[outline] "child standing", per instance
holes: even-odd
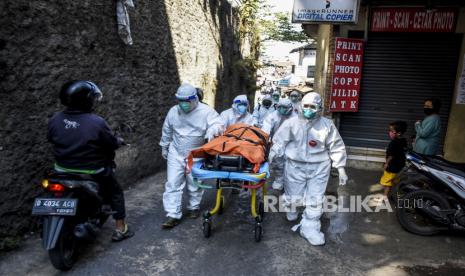
[[[404,121],[395,121],[389,124],[389,136],[391,140],[387,148],[386,153],[386,161],[384,165],[384,172],[380,180],[380,184],[384,187],[384,195],[383,199],[386,199],[391,189],[392,185],[392,181],[395,177],[402,169],[405,165],[405,151],[407,147],[407,140],[401,136],[406,133],[407,127],[407,123]]]

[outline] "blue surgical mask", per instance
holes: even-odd
[[[245,114],[247,110],[247,106],[242,104],[240,105],[239,106],[238,104],[237,109],[240,114]]]
[[[317,112],[314,111],[310,109],[303,109],[303,116],[308,119],[314,119],[316,116]]]
[[[191,111],[191,103],[186,101],[181,101],[183,102],[179,102],[179,106],[183,112],[188,113]]]
[[[278,108],[278,112],[282,115],[284,116],[288,115],[288,108],[283,106],[282,106]]]

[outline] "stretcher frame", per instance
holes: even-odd
[[[266,181],[270,174],[269,171],[269,164],[266,162],[261,165],[259,172],[255,173],[245,172],[237,172],[215,171],[207,170],[203,169],[203,161],[198,161],[193,164],[192,173],[191,171],[195,184],[202,189],[216,189],[216,197],[213,209],[205,211],[203,215],[203,222],[202,224],[204,237],[208,238],[211,236],[212,228],[212,217],[215,215],[220,215],[223,213],[225,201],[223,194],[222,196],[223,189],[250,189],[251,193],[250,209],[251,214],[255,221],[254,234],[255,241],[258,242],[262,239],[263,233],[263,229],[262,225],[264,214],[264,205],[263,198],[265,197],[267,189]],[[214,185],[205,185],[199,182],[199,180],[206,180],[208,179],[215,179],[216,181]],[[257,192],[258,189],[262,189],[261,197]]]

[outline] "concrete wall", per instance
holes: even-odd
[[[53,163],[50,148],[45,138],[47,118],[62,108],[57,98],[59,87],[66,81],[72,79],[89,79],[95,81],[104,93],[104,100],[96,112],[106,118],[112,128],[118,131],[132,146],[120,150],[117,155],[118,176],[123,186],[128,186],[164,167],[166,162],[161,158],[158,143],[164,118],[168,110],[175,102],[174,93],[181,82],[186,81],[205,88],[207,92],[207,99],[210,104],[233,98],[232,91],[237,91],[241,86],[232,65],[234,60],[240,59],[239,45],[235,35],[237,22],[231,7],[227,1],[199,0],[134,1],[136,6],[130,15],[134,46],[127,46],[122,43],[116,32],[115,1],[83,1],[59,0],[48,1],[6,0],[0,2],[0,92],[2,107],[0,114],[0,209],[0,250],[4,245],[5,237],[23,232],[33,227],[29,216],[34,196],[41,193],[39,183],[45,169]]]
[[[314,78],[307,78],[308,68],[308,66],[315,66],[316,56],[316,50],[312,50],[312,51],[311,55],[309,55],[302,57],[300,52],[304,52],[302,51],[304,50],[296,52],[290,54],[289,56],[291,61],[296,65],[295,68],[295,76],[296,76],[302,79],[302,81],[313,81]],[[299,65],[300,58],[301,59],[301,65]]]

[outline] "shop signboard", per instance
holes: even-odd
[[[418,8],[373,8],[372,13],[370,29],[373,32],[455,32],[457,18],[458,16],[458,9],[454,8],[436,8],[432,9]]]
[[[317,23],[339,24],[356,23],[357,21],[359,6],[359,0],[294,0],[292,19],[293,23]]]
[[[290,79],[281,79],[278,84],[278,86],[289,86],[290,81],[288,80]]]
[[[342,38],[335,38],[335,49],[333,70],[330,99],[330,112],[358,112],[358,107],[361,83],[364,48],[364,40],[360,39]]]

